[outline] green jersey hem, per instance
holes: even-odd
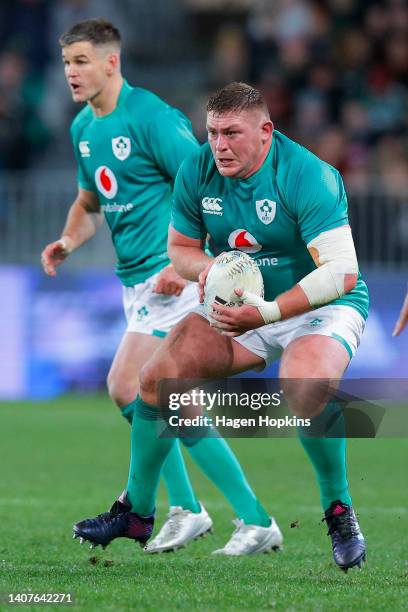
[[[131,287],[138,284],[146,282],[147,279],[159,272],[171,262],[167,257],[158,261],[155,262],[151,261],[145,263],[147,264],[137,269],[123,271],[116,267],[116,274],[124,287]]]

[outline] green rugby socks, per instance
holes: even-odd
[[[346,444],[344,418],[340,407],[332,401],[326,407],[322,413],[313,419],[310,428],[298,428],[299,439],[313,465],[317,476],[320,492],[321,502],[323,510],[327,510],[333,501],[339,500],[346,504],[351,505],[351,498],[349,492],[346,471]]]
[[[162,469],[162,473],[167,489],[170,506],[180,506],[184,509],[197,513],[201,512],[201,507],[194,493],[191,482],[189,478],[180,446],[179,440],[177,439],[166,458]]]
[[[126,487],[128,499],[132,506],[132,510],[141,516],[148,516],[154,512],[157,491],[162,465],[168,454],[176,442],[176,438],[166,437],[160,438],[160,433],[167,425],[160,414],[159,409],[144,402],[140,397],[134,401],[134,408],[131,438],[131,456],[128,482]]]
[[[200,507],[192,489],[178,442],[175,438],[159,438],[160,433],[166,426],[166,421],[160,416],[159,409],[138,398],[133,402],[134,407],[131,442],[131,461],[127,489],[128,497],[134,511],[143,516],[151,514],[154,508],[161,466],[164,461],[163,472],[169,494],[170,505],[177,505],[195,512],[200,512]],[[228,500],[239,518],[247,524],[253,524],[266,527],[270,525],[270,519],[251,488],[236,457],[226,442],[212,427],[200,428],[200,437],[182,439],[193,459],[210,480],[218,487]]]
[[[119,408],[123,417],[127,420],[130,425],[132,425],[134,410],[136,401],[134,401],[124,406]]]
[[[227,443],[214,429],[208,428],[209,436],[197,438],[180,438],[188,449],[193,459],[205,474],[219,489],[223,493],[233,508],[237,516],[247,524],[253,524],[265,527],[271,525],[270,517],[260,503],[250,486],[236,457]]]
[[[176,440],[168,454],[164,462],[161,473],[164,479],[168,495],[170,506],[180,506],[195,513],[200,512],[201,508],[199,503],[194,493],[192,485],[188,475],[178,439]],[[121,409],[122,414],[132,425],[133,416],[136,405],[139,400],[137,399]],[[144,442],[142,437],[140,443]]]

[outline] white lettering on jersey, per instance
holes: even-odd
[[[83,157],[90,157],[91,154],[89,145],[89,141],[80,141],[79,144],[79,150],[82,158]]]
[[[208,197],[204,197],[202,200],[203,214],[209,214],[221,216],[223,215],[223,209],[221,205],[222,199],[220,198]]]
[[[112,204],[104,204],[101,206],[101,210],[106,213],[111,213],[118,212],[122,213],[127,212],[133,210],[134,206],[134,204],[133,203],[121,204],[114,203]]]

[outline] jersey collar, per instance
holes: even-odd
[[[124,101],[126,100],[132,89],[132,88],[124,78],[123,83],[119,94],[116,106],[112,112],[97,118],[94,114],[94,119],[97,121],[102,121],[113,116],[117,111],[119,107],[123,105]]]

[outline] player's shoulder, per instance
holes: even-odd
[[[184,174],[194,175],[198,183],[205,184],[210,181],[215,173],[218,172],[211,149],[208,143],[204,143],[189,155],[182,163],[182,170]]]
[[[88,104],[87,104],[78,112],[71,123],[71,128],[70,126],[71,133],[74,138],[79,136],[82,131],[86,128],[93,119],[93,114],[92,110]]]
[[[154,93],[141,87],[135,87],[129,86],[129,92],[124,103],[124,110],[132,117],[132,123],[138,123],[145,126],[153,121],[158,121],[173,113],[179,113],[179,111],[170,105]]]
[[[125,102],[125,105],[128,110],[132,110],[136,108],[139,111],[145,111],[151,109],[156,111],[158,110],[162,110],[169,106],[166,102],[153,92],[141,87],[133,86],[128,85],[129,92]]]
[[[276,170],[277,182],[286,192],[290,192],[294,190],[302,190],[302,185],[304,182],[309,184],[314,181],[322,182],[331,190],[337,190],[338,186],[341,181],[340,173],[332,166],[318,157],[308,149],[300,144],[277,131],[274,131],[275,146],[274,155],[274,163]]]

